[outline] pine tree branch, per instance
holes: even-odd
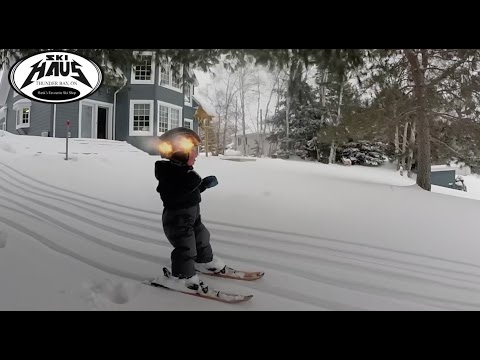
[[[465,117],[460,117],[456,116],[446,113],[435,111],[431,110],[430,112],[434,114],[438,115],[445,118],[454,119],[458,121],[466,121],[466,120],[475,122],[475,119],[473,119]]]
[[[469,156],[462,154],[456,150],[454,149],[444,142],[431,136],[430,139],[432,141],[442,145],[449,149],[450,151],[459,156],[459,160],[464,160],[471,159]]]

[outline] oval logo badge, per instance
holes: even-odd
[[[9,80],[11,84],[18,93],[32,100],[47,103],[66,103],[80,100],[94,93],[102,85],[103,75],[101,69],[96,63],[79,55],[69,52],[53,51],[40,53],[24,58],[17,62],[11,69],[9,75]]]

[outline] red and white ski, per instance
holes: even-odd
[[[203,274],[212,276],[238,280],[251,281],[257,280],[263,277],[265,273],[261,272],[243,271],[234,269],[227,266],[219,272],[215,273],[211,272],[200,272]]]
[[[146,280],[142,283],[155,287],[159,287],[175,291],[194,296],[226,303],[238,303],[247,301],[254,297],[251,295],[244,295],[222,291],[223,290],[211,289],[201,281],[199,291],[189,289],[179,285],[176,279],[170,276],[171,274],[168,269],[164,268],[164,276],[153,280]]]

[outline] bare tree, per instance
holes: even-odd
[[[216,66],[213,70],[215,76],[211,78],[214,85],[204,90],[207,94],[208,98],[214,106],[218,115],[218,121],[216,125],[216,131],[217,153],[219,153],[219,149],[222,148],[222,153],[225,154],[227,134],[231,120],[231,110],[235,96],[238,94],[238,73],[231,70],[227,70],[220,66]]]

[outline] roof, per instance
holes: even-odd
[[[217,112],[211,103],[207,100],[201,95],[199,94],[195,94],[194,96],[193,94],[193,99],[200,105],[207,114],[213,117],[217,116]]]

